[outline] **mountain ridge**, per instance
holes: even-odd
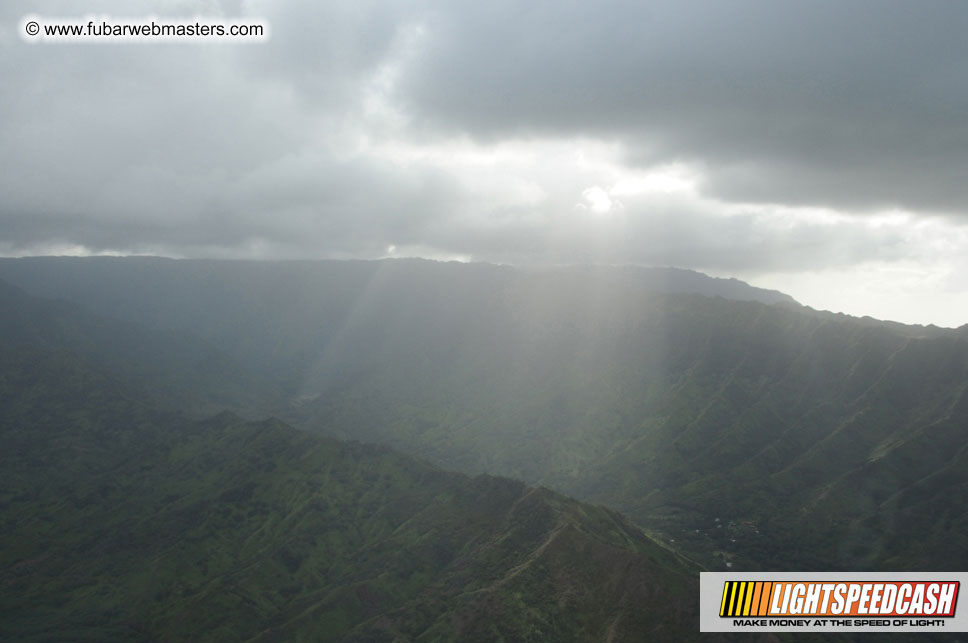
[[[789,566],[847,569],[912,568],[968,558],[968,548],[940,546],[964,522],[957,506],[944,508],[941,498],[962,488],[960,460],[968,343],[961,331],[897,324],[816,311],[790,303],[768,304],[686,293],[660,293],[614,269],[567,269],[528,272],[511,268],[417,261],[266,264],[113,259],[109,261],[68,260],[0,261],[0,277],[15,267],[22,278],[54,291],[72,285],[66,294],[138,315],[201,337],[246,367],[278,382],[285,400],[277,406],[284,421],[317,433],[384,444],[452,470],[507,475],[614,508],[714,569]],[[931,546],[919,546],[911,526],[918,515],[931,524]],[[924,507],[947,517],[933,524]],[[97,267],[96,281],[77,266]]]
[[[124,640],[205,638],[215,640],[397,640],[500,640],[582,640],[617,631],[616,640],[637,640],[644,631],[664,632],[666,636],[694,638],[696,567],[648,539],[618,514],[508,479],[445,472],[383,447],[341,442],[300,432],[276,420],[245,421],[229,411],[201,421],[150,409],[134,391],[70,352],[20,346],[0,349],[0,438],[7,447],[0,456],[0,510],[5,519],[0,530],[0,636],[22,640]]]
[[[580,640],[608,635],[616,640],[636,640],[645,632],[693,639],[697,565],[647,538],[620,515],[604,507],[585,505],[544,488],[490,475],[467,476],[444,471],[384,447],[301,433],[275,419],[248,422],[229,410],[201,420],[169,410],[171,399],[152,399],[149,387],[106,349],[104,336],[131,335],[121,343],[124,354],[138,341],[179,340],[194,351],[197,342],[187,334],[160,334],[97,316],[72,303],[38,299],[0,282],[4,335],[0,347],[0,537],[0,637],[21,640],[137,640],[202,635],[213,639],[436,640]],[[178,375],[162,371],[152,382]]]

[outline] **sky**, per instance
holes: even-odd
[[[420,257],[526,265],[589,264],[675,265],[780,290],[815,308],[913,323],[959,326],[968,321],[968,3],[956,0],[689,1],[447,0],[314,2],[289,0],[83,1],[13,2],[0,4],[0,256],[116,254],[268,259]],[[270,26],[266,41],[244,43],[44,43],[21,37],[27,15],[75,20],[86,16],[253,19]]]

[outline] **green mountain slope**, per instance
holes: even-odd
[[[615,508],[702,558],[710,567],[830,569],[953,569],[968,565],[968,546],[959,534],[966,521],[964,462],[968,344],[966,331],[894,324],[812,311],[781,300],[747,301],[664,290],[635,269],[518,270],[488,266],[410,262],[230,263],[151,260],[37,260],[0,262],[0,271],[48,293],[66,291],[130,318],[144,317],[195,333],[249,366],[261,365],[281,383],[290,406],[286,421],[336,437],[385,443],[450,469],[508,475]]]
[[[441,345],[418,328],[399,324],[394,329],[405,340],[376,348],[380,355],[319,395],[305,410],[309,423],[327,431],[385,442],[455,468],[518,476],[615,507],[696,551],[716,552],[744,566],[832,568],[954,568],[968,563],[968,550],[958,536],[967,510],[962,502],[945,507],[945,522],[913,520],[923,498],[959,497],[966,470],[961,459],[966,435],[965,393],[968,382],[968,340],[956,333],[918,335],[847,319],[722,300],[656,296],[634,313],[588,322],[587,312],[563,300],[522,320],[494,315],[475,334],[438,360],[432,357]],[[933,532],[930,545],[918,539]]]
[[[186,411],[198,415],[207,415],[230,407],[244,413],[262,413],[280,398],[281,390],[274,382],[244,368],[234,359],[211,344],[185,332],[153,330],[130,322],[124,322],[92,313],[75,303],[61,300],[49,300],[32,297],[7,283],[0,281],[0,345],[11,347],[26,346],[74,352],[98,363],[168,408]]]
[[[697,569],[650,540],[615,513],[507,479],[446,473],[386,449],[310,436],[275,421],[246,422],[228,412],[201,423],[152,409],[134,390],[74,353],[22,348],[0,348],[0,565],[0,639],[25,640],[605,640],[695,638]]]

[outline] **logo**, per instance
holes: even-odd
[[[719,615],[723,618],[745,616],[796,616],[831,617],[868,615],[877,616],[912,616],[953,617],[960,585],[959,581],[931,582],[846,582],[726,581]]]
[[[771,574],[701,573],[701,631],[968,631],[968,615],[957,616],[957,605],[962,581],[968,579],[968,574],[956,573],[919,574],[905,573],[777,573]]]

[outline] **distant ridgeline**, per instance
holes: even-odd
[[[497,266],[420,261],[274,262],[177,261],[145,258],[43,259],[0,260],[0,276],[34,295],[71,300],[96,314],[187,337],[217,353],[235,379],[213,372],[195,379],[187,409],[228,408],[253,418],[273,414],[300,428],[340,438],[383,443],[452,470],[512,476],[617,509],[714,569],[924,569],[959,569],[968,565],[968,467],[965,446],[968,424],[968,328],[949,330],[853,318],[805,309],[785,295],[687,271],[622,267],[525,270]],[[167,372],[153,375],[158,383],[188,364],[173,359]],[[173,407],[181,393],[174,387],[164,401]]]

